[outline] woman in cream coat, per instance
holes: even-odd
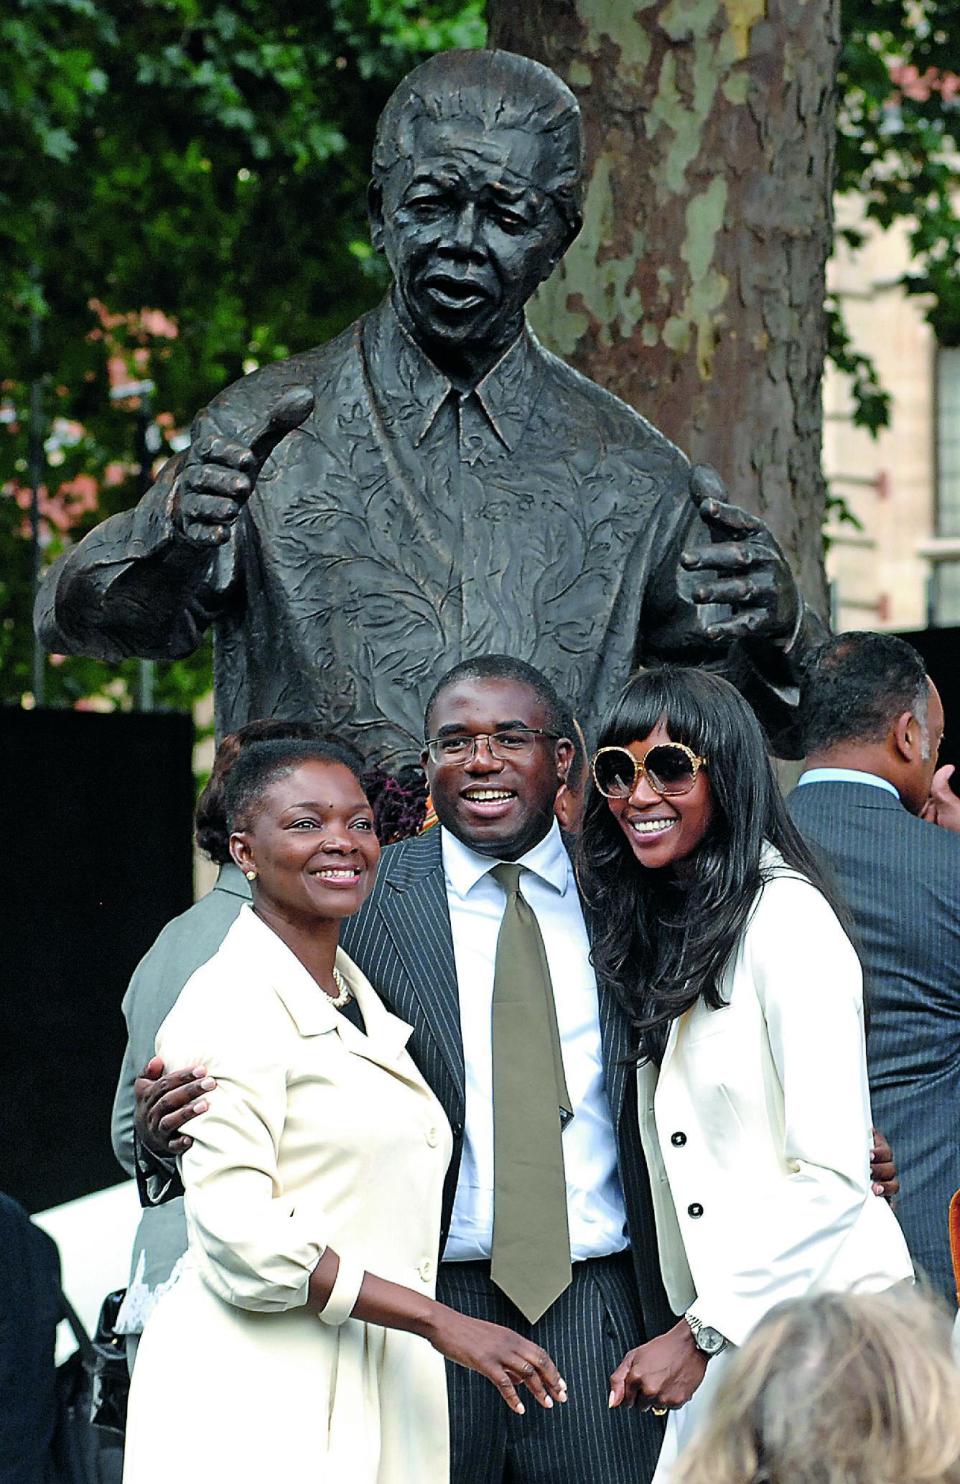
[[[602,729],[581,843],[580,877],[590,914],[596,970],[617,988],[632,1011],[638,1034],[638,1105],[665,1286],[679,1324],[628,1354],[611,1379],[611,1405],[639,1403],[670,1414],[656,1481],[668,1480],[672,1462],[696,1426],[726,1361],[725,1350],[742,1344],[769,1308],[808,1293],[884,1290],[913,1276],[906,1245],[888,1204],[872,1194],[869,1164],[872,1131],[865,1054],[862,983],[860,965],[814,862],[786,814],[755,716],[732,685],[706,672],[666,669],[645,672],[632,679]]]
[[[444,1113],[405,1049],[411,1029],[385,1009],[369,984],[336,945],[340,920],[357,909],[372,887],[379,852],[366,799],[347,759],[325,743],[271,742],[251,746],[235,766],[226,790],[233,856],[252,882],[253,908],[244,908],[215,956],[192,976],[158,1034],[157,1050],[170,1065],[204,1061],[217,1083],[205,1112],[191,1123],[192,1145],[181,1159],[189,1239],[185,1273],[159,1302],[145,1328],[131,1390],[124,1478],[127,1484],[168,1481],[171,1451],[201,1477],[260,1484],[274,1475],[288,1484],[408,1484],[415,1479],[441,1484],[448,1472],[444,1355],[487,1374],[517,1411],[515,1385],[524,1382],[545,1405],[565,1394],[550,1358],[513,1332],[459,1315],[434,1301],[442,1186],[452,1142]],[[183,1363],[186,1336],[196,1343],[190,1366]]]

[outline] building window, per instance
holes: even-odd
[[[942,538],[960,538],[960,347],[940,347],[937,352],[937,380],[936,397],[937,419],[937,465],[936,536]],[[960,625],[960,553],[958,557],[939,560],[934,567],[932,602],[934,623],[938,626]]]

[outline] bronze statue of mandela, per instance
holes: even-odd
[[[587,724],[601,714],[636,664],[661,659],[719,667],[748,695],[780,750],[789,753],[798,663],[823,628],[798,595],[787,561],[761,521],[730,504],[713,471],[691,468],[683,454],[635,411],[543,349],[525,324],[524,306],[581,227],[582,129],[576,98],[550,70],[509,52],[467,51],[438,55],[415,69],[396,89],[379,119],[369,200],[373,240],[394,271],[387,299],[328,344],[263,367],[227,388],[196,418],[189,449],[169,461],[137,508],[107,519],[49,571],[37,600],[37,629],[49,649],[103,658],[184,656],[214,627],[217,732],[261,716],[316,717],[389,766],[420,752],[423,699],[439,669],[484,651],[514,653],[545,671]]]

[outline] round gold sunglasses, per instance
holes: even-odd
[[[623,746],[608,746],[600,748],[593,757],[591,767],[593,778],[600,793],[609,798],[629,798],[642,775],[654,792],[665,797],[684,795],[693,788],[700,770],[707,760],[682,743],[668,742],[653,745],[639,760]]]

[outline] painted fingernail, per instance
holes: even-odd
[[[200,1066],[193,1068],[192,1073],[194,1078],[202,1078],[206,1073],[206,1068],[202,1066]]]
[[[216,1081],[212,1077],[208,1077],[201,1081],[201,1088],[205,1091],[215,1090],[216,1086]]]
[[[545,1399],[544,1406],[549,1409],[552,1409],[554,1404],[552,1398],[548,1395]]]
[[[613,1408],[615,1403],[615,1393],[611,1390],[608,1397],[608,1408]]]
[[[559,1387],[566,1391],[567,1389],[567,1384],[564,1378],[558,1377],[558,1383]]]
[[[516,1409],[517,1415],[525,1415],[525,1408],[523,1404],[519,1403]]]
[[[202,1099],[193,1104],[193,1111],[196,1115],[202,1113],[208,1110],[208,1105],[206,1101]]]
[[[877,1196],[883,1195],[884,1191],[883,1185],[878,1183],[874,1183],[872,1187],[873,1193]]]

